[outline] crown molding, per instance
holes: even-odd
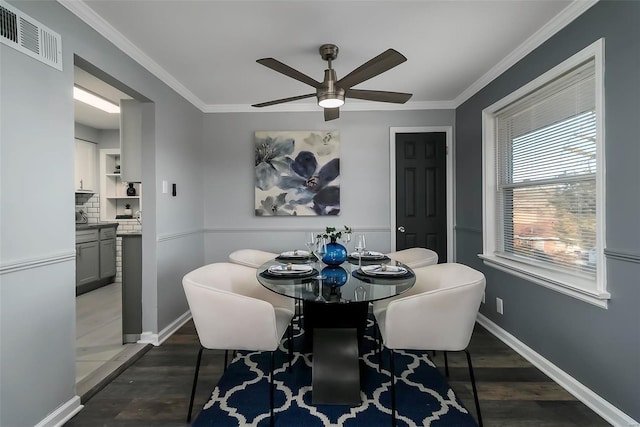
[[[575,0],[513,51],[470,86],[461,93],[453,102],[454,108],[458,107],[507,70],[535,49],[570,23],[587,10],[597,3],[600,0]]]
[[[250,105],[242,104],[210,104],[205,106],[202,112],[209,113],[237,113],[260,112],[317,112],[322,110],[316,103],[290,103],[274,105],[267,108],[257,108]],[[454,101],[419,101],[417,102],[408,102],[404,104],[374,103],[347,102],[339,109],[342,111],[385,111],[410,110],[455,109]]]
[[[57,0],[57,2],[66,8],[125,53],[154,75],[188,101],[203,112],[205,107],[205,103],[190,91],[175,78],[147,55],[105,20],[101,17],[82,0]]]
[[[271,106],[267,109],[257,109],[249,105],[239,104],[206,104],[170,74],[89,7],[84,0],[56,0],[62,5],[171,88],[204,113],[286,112],[301,112],[318,111],[319,107],[314,103],[298,103]],[[342,107],[341,111],[379,111],[412,110],[455,109],[524,57],[591,7],[600,0],[574,0],[566,8],[465,90],[453,100],[445,101],[420,101],[397,105],[384,103],[375,104],[355,103],[349,103]]]

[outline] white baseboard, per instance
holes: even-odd
[[[74,416],[84,407],[81,403],[80,397],[76,395],[71,399],[59,407],[36,425],[35,427],[61,427]]]
[[[565,372],[535,351],[483,315],[478,313],[478,323],[484,327],[490,332],[548,376],[558,384],[608,422],[617,427],[635,427],[640,426],[640,424],[600,396]]]
[[[150,332],[142,332],[138,343],[145,344],[151,344],[155,346],[159,346],[160,345],[183,325],[191,319],[191,314],[189,309],[184,314],[180,316],[165,328],[158,334]]]

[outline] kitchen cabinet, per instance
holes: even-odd
[[[120,148],[122,155],[121,172],[123,180],[127,182],[141,182],[142,148],[142,105],[139,101],[131,99],[127,100],[120,100],[121,113],[120,114]]]
[[[116,236],[115,227],[108,227],[100,230],[100,239],[99,262],[100,278],[102,279],[116,276]]]
[[[82,286],[95,281],[99,279],[99,245],[97,239],[96,241],[78,244],[76,244],[76,287]]]
[[[97,151],[96,144],[91,142],[76,138],[75,141],[74,178],[74,182],[75,192],[80,193],[94,193],[97,187],[96,184],[96,175],[95,168],[97,157]]]
[[[110,223],[108,224],[85,224],[76,227],[76,296],[113,282],[116,274],[116,231],[117,223]]]

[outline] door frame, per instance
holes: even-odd
[[[446,180],[447,240],[447,262],[455,262],[455,247],[454,224],[455,203],[454,166],[454,142],[452,137],[453,131],[452,126],[426,126],[424,127],[390,127],[389,143],[390,161],[390,227],[390,245],[391,251],[396,251],[396,230],[397,226],[396,209],[396,135],[403,133],[421,133],[442,132],[446,134]]]

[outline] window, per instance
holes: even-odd
[[[484,162],[483,166],[484,190],[484,250],[481,256],[487,264],[562,292],[604,307],[609,296],[604,282],[603,227],[604,186],[602,138],[603,133],[602,70],[602,41],[599,41],[484,111]]]

